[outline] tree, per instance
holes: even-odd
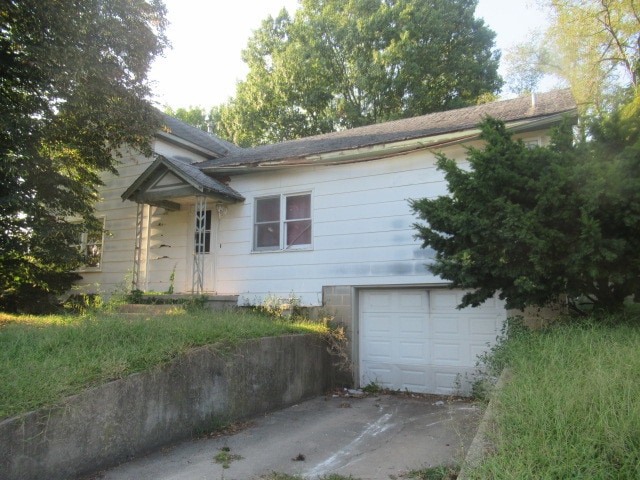
[[[174,110],[172,107],[165,107],[164,112],[165,113],[199,129],[205,131],[209,131],[210,121],[204,108],[199,106],[195,107],[190,105],[188,108],[180,107]]]
[[[546,74],[558,75],[569,83],[579,104],[587,104],[599,111],[612,107],[611,96],[617,100],[619,89],[631,85],[637,89],[640,64],[640,8],[635,0],[624,1],[616,0],[538,0],[539,4],[550,13],[550,25],[545,35],[533,44],[526,42],[516,47],[507,57],[512,69],[520,74],[524,71],[537,72],[539,78]],[[525,64],[528,68],[522,69]]]
[[[613,85],[630,84],[636,87],[640,56],[640,10],[635,0],[626,1],[614,0],[546,0],[544,3],[551,9],[551,24],[548,34],[549,42],[556,46],[563,74],[569,81],[578,100],[594,100],[596,105],[600,104],[601,95],[607,92]]]
[[[469,105],[485,94],[498,92],[502,84],[497,72],[499,55],[494,49],[494,33],[474,16],[477,0],[303,0],[293,19],[284,9],[276,18],[269,17],[253,35],[242,57],[250,68],[246,80],[238,84],[236,95],[222,110],[220,132],[240,145],[269,143]]]
[[[553,53],[548,46],[542,34],[538,32],[532,34],[527,41],[517,44],[506,51],[503,57],[506,66],[505,77],[505,86],[507,90],[519,96],[525,94],[535,92],[543,80],[555,78],[561,83],[565,83],[566,89],[566,80],[559,75],[560,67],[555,62]]]
[[[146,99],[150,91],[146,76],[152,59],[164,49],[165,8],[159,0],[7,0],[0,8],[0,187],[0,309],[16,309],[28,296],[59,293],[68,288],[75,275],[71,273],[84,259],[76,247],[81,231],[102,228],[93,213],[101,171],[116,171],[117,161],[113,155],[123,144],[150,154],[150,139],[159,124],[156,112]],[[34,298],[27,300],[33,306]]]
[[[589,284],[594,283],[607,292],[611,292],[612,300],[620,300],[634,293],[636,301],[640,300],[640,206],[640,89],[627,91],[624,103],[610,112],[606,112],[588,121],[588,142],[584,142],[586,146],[578,179],[588,186],[587,194],[582,199],[583,216],[588,220],[582,233],[582,240],[587,245],[590,263],[583,262],[589,269],[586,278],[582,280]],[[598,298],[598,291],[588,296]]]
[[[423,222],[416,222],[417,237],[437,252],[435,260],[428,268],[454,286],[472,290],[463,297],[462,306],[477,306],[497,293],[506,301],[507,308],[522,308],[533,305],[542,306],[565,294],[571,301],[581,298],[591,302],[596,309],[610,311],[621,308],[626,297],[640,291],[640,260],[637,252],[640,246],[640,144],[638,140],[638,109],[627,107],[627,116],[616,115],[593,122],[591,140],[574,144],[570,127],[565,125],[557,131],[550,147],[529,148],[521,141],[514,141],[502,122],[488,119],[481,124],[481,138],[487,143],[483,149],[469,149],[467,159],[471,169],[463,170],[452,160],[440,154],[437,167],[444,172],[450,195],[431,199],[411,200],[412,209]]]

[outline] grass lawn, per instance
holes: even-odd
[[[640,478],[640,322],[613,325],[593,323],[561,325],[537,332],[518,332],[499,349],[499,359],[510,367],[510,378],[495,395],[496,409],[496,423],[493,438],[495,448],[478,468],[468,471],[469,479],[623,479]]]
[[[246,339],[295,333],[323,332],[327,329],[321,324],[309,322],[293,322],[272,318],[265,314],[249,310],[214,313],[209,311],[187,312],[178,308],[172,314],[149,317],[142,316],[126,317],[116,314],[101,313],[78,316],[65,315],[43,316],[17,316],[0,313],[0,419],[12,416],[38,408],[57,404],[66,396],[77,393],[87,388],[168,362],[177,356],[195,347],[218,343],[221,349]]]

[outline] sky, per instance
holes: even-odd
[[[262,21],[269,15],[276,16],[283,7],[291,13],[298,7],[298,0],[164,0],[168,11],[167,16],[170,23],[166,33],[172,46],[152,66],[150,73],[154,95],[152,99],[159,107],[170,106],[174,108],[196,106],[203,107],[208,110],[211,106],[222,104],[235,95],[236,82],[244,79],[248,71],[241,58],[241,53],[253,31],[259,28]],[[496,45],[502,52],[517,43],[524,41],[533,30],[545,25],[545,16],[534,4],[533,0],[479,0],[476,17],[484,19],[486,24],[497,33]]]

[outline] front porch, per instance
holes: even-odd
[[[122,195],[122,199],[136,202],[135,243],[131,286],[133,290],[153,290],[165,292],[196,295],[211,294],[214,298],[219,291],[216,285],[216,260],[215,239],[218,222],[226,214],[228,205],[241,201],[245,198],[227,185],[224,179],[217,179],[203,173],[182,157],[171,158],[159,156]]]

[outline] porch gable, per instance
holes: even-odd
[[[198,168],[189,163],[187,158],[179,157],[168,157],[159,155],[151,165],[143,172],[121,196],[123,201],[130,200],[140,204],[147,204],[162,207],[168,210],[180,210],[180,203],[175,200],[186,197],[203,196],[214,199],[220,203],[232,203],[245,200],[242,195],[224,183],[204,173]]]

